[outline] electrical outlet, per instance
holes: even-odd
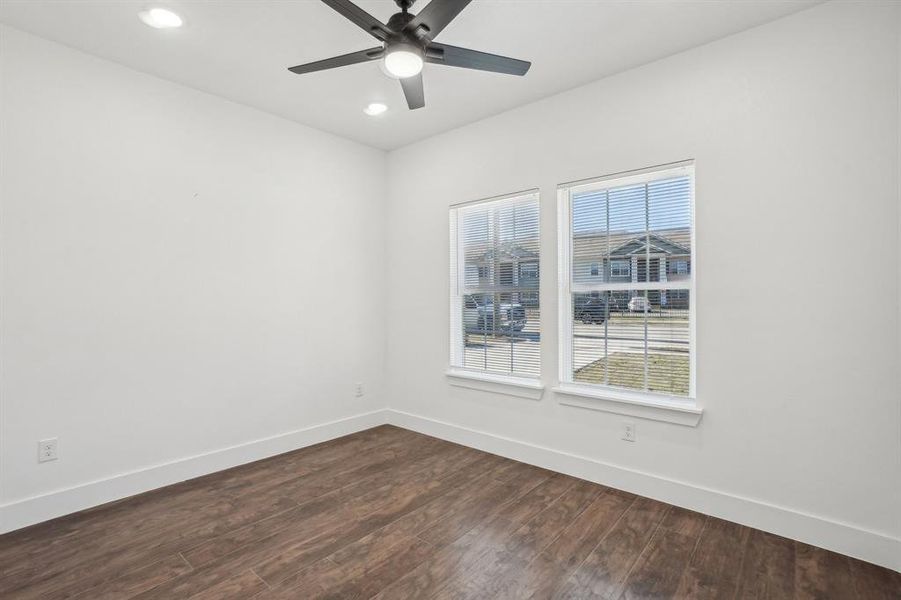
[[[58,457],[58,438],[52,438],[39,441],[39,445],[38,458],[39,462],[44,462],[56,460]]]
[[[364,396],[364,388],[363,383],[359,382],[358,381],[355,385],[355,395],[358,399],[359,398]]]
[[[623,422],[622,438],[621,439],[625,441],[634,442],[636,441],[636,437],[635,422]]]

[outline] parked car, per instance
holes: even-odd
[[[601,324],[605,322],[610,311],[615,309],[613,306],[609,306],[607,300],[600,298],[590,298],[575,310],[575,318],[585,324]]]
[[[631,298],[628,304],[628,308],[630,312],[651,312],[651,306],[647,298],[643,296],[636,296]]]
[[[494,327],[495,309],[492,296],[467,295],[464,299],[463,316],[464,329],[468,332],[475,332],[514,331],[518,332],[523,330],[527,322],[525,310],[520,303],[500,303],[497,310],[499,320],[496,328]]]

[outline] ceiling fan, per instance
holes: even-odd
[[[526,74],[531,66],[529,62],[435,42],[432,40],[473,0],[433,0],[414,16],[407,11],[416,0],[394,0],[402,11],[395,14],[384,24],[348,0],[321,0],[326,4],[380,41],[380,46],[289,68],[294,73],[301,74],[382,59],[385,70],[392,76],[399,79],[409,108],[416,109],[425,106],[422,72],[424,62],[521,76]]]

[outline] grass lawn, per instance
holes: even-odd
[[[587,365],[574,373],[574,380],[578,382],[603,384],[605,375],[609,365],[609,373],[607,385],[640,390],[644,390],[644,355],[639,353],[621,353],[612,354]],[[687,354],[670,354],[648,353],[648,390],[654,392],[675,395],[687,396],[689,391],[689,358]]]

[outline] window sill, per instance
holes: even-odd
[[[552,390],[560,397],[559,402],[564,405],[678,424],[693,427],[697,426],[702,416],[703,410],[690,400],[670,399],[664,396],[658,397],[643,394],[575,384],[561,384]]]
[[[543,394],[544,386],[539,380],[521,377],[498,375],[451,368],[445,373],[451,385],[455,386],[525,398],[533,400],[539,400]]]

